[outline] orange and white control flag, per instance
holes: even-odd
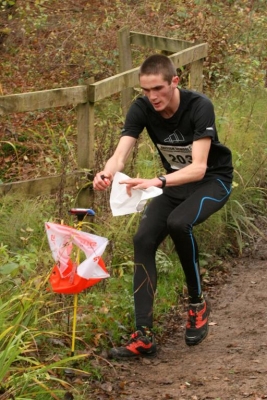
[[[54,268],[58,269],[59,275],[57,279],[59,284],[59,280],[65,280],[69,277],[69,286],[73,285],[76,275],[76,282],[78,277],[82,278],[82,281],[90,279],[92,284],[96,283],[100,280],[110,276],[101,257],[105,250],[108,243],[108,239],[92,234],[78,230],[68,226],[49,222],[45,222],[45,227],[51,252],[56,264]],[[75,251],[75,246],[84,252],[85,258],[81,263],[77,264],[77,261]],[[80,284],[79,286],[79,290],[83,290]],[[60,292],[59,286],[56,291]]]

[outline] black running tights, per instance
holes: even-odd
[[[225,183],[219,179],[215,179],[210,181],[185,185],[178,187],[169,187],[165,188],[163,194],[155,198],[150,202],[143,215],[137,232],[134,238],[134,261],[135,265],[134,276],[134,297],[136,326],[144,326],[153,327],[153,307],[154,297],[157,285],[157,274],[155,258],[157,249],[161,242],[169,235],[174,243],[176,251],[179,257],[185,276],[190,300],[195,303],[202,293],[199,270],[198,259],[198,247],[193,232],[193,227],[203,222],[211,215],[223,207],[229,197],[231,190],[229,183]]]

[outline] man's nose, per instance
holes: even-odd
[[[149,94],[149,98],[152,100],[157,98],[157,94],[156,91],[151,90]]]

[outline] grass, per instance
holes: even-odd
[[[234,165],[234,178],[233,191],[229,201],[225,206],[227,226],[231,228],[235,236],[239,251],[241,254],[244,245],[249,240],[253,240],[254,235],[262,234],[258,228],[256,220],[260,218],[264,220],[266,192],[265,182],[266,178],[267,144],[267,138],[265,134],[267,125],[267,118],[262,112],[266,98],[266,92],[263,88],[257,87],[247,92],[245,97],[239,96],[236,92],[236,88],[233,89],[232,96],[228,100],[227,107],[223,105],[224,110],[220,122],[221,132],[226,144],[232,149]]]
[[[45,288],[46,279],[42,280],[40,276],[26,281],[22,285],[13,280],[1,276],[1,295],[0,312],[1,316],[0,351],[0,362],[1,366],[0,377],[2,392],[6,391],[18,399],[35,398],[34,392],[42,394],[42,389],[46,394],[46,399],[51,392],[50,382],[55,382],[55,394],[57,391],[57,387],[60,380],[56,373],[57,369],[68,362],[66,357],[53,363],[49,363],[49,368],[45,361],[47,355],[52,356],[48,351],[50,341],[58,337],[62,338],[62,333],[51,328],[47,322],[48,318],[44,312],[49,306],[49,295]],[[49,373],[50,369],[55,372]],[[58,398],[53,395],[52,398]]]

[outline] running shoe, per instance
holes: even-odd
[[[192,304],[189,305],[188,316],[188,320],[186,326],[185,341],[188,346],[196,345],[200,343],[204,340],[208,333],[208,318],[210,311],[210,307],[207,301],[204,300],[202,303]]]
[[[141,356],[152,356],[156,355],[156,347],[154,335],[151,332],[149,335],[145,335],[142,331],[138,330],[132,334],[130,339],[126,345],[124,346],[112,348],[109,352],[109,358],[115,358],[124,359]]]

